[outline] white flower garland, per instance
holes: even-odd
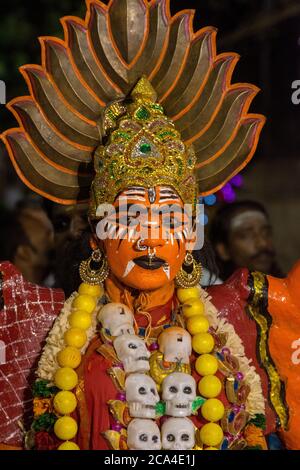
[[[52,385],[55,373],[59,367],[56,357],[59,351],[63,349],[65,345],[64,340],[64,335],[70,327],[68,320],[68,318],[71,313],[72,304],[74,300],[79,294],[75,291],[65,302],[63,307],[59,315],[55,321],[52,328],[49,333],[46,340],[46,344],[43,349],[41,357],[38,364],[38,368],[36,372],[37,377],[41,379],[49,380]],[[92,324],[88,330],[86,330],[87,340],[85,344],[81,350],[81,354],[84,354],[91,340],[95,336],[97,329],[97,314],[100,306],[95,309],[95,310],[92,316]]]

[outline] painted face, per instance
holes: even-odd
[[[109,215],[102,221],[102,226],[106,229],[109,236],[104,242],[104,246],[110,267],[114,275],[124,284],[140,290],[153,290],[161,287],[167,283],[172,281],[181,267],[186,253],[186,243],[190,220],[184,212],[183,202],[171,188],[165,187],[156,187],[148,190],[140,187],[132,187],[120,194],[114,203],[115,213],[113,217]]]

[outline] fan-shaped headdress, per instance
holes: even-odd
[[[244,167],[254,154],[265,117],[255,114],[248,114],[249,105],[259,89],[249,84],[231,84],[231,77],[239,56],[232,53],[216,54],[216,31],[212,26],[193,32],[193,10],[184,10],[171,17],[168,0],[111,0],[108,6],[97,0],[87,0],[87,18],[66,17],[61,20],[65,34],[65,40],[49,37],[41,37],[42,65],[25,65],[20,69],[29,87],[30,95],[14,99],[8,106],[18,120],[20,127],[6,131],[2,136],[18,175],[31,189],[56,202],[70,204],[91,200],[94,209],[100,202],[113,200],[120,190],[133,184],[149,186],[162,183],[174,187],[185,202],[192,202],[196,195],[205,195],[216,191],[230,178]]]

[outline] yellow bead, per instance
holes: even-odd
[[[67,330],[64,336],[64,340],[67,346],[71,346],[80,349],[84,346],[87,340],[87,336],[84,330],[79,328],[69,328],[71,329]]]
[[[203,450],[211,451],[220,450],[218,448],[214,447],[207,447]]]
[[[218,362],[216,358],[213,355],[209,354],[202,354],[202,355],[198,357],[195,363],[195,367],[198,374],[202,376],[213,375],[217,372],[218,368]]]
[[[82,310],[87,312],[90,314],[95,310],[96,304],[95,298],[93,296],[85,294],[81,294],[83,295],[78,295],[74,300],[72,304],[72,308]]]
[[[187,303],[185,302],[189,299],[195,299],[193,298],[199,299],[200,295],[200,291],[198,287],[193,287],[189,288],[185,288],[187,289],[182,288],[178,288],[176,292],[177,294],[178,300],[182,303]]]
[[[193,299],[188,299],[182,308],[183,308],[183,313],[186,319],[187,318],[191,318],[192,316],[199,315],[203,315],[204,313],[204,305],[202,301],[198,298],[191,298]]]
[[[73,442],[67,441],[63,443],[58,447],[58,450],[65,450],[63,451],[70,450],[80,450],[79,446],[75,443]]]
[[[67,346],[57,354],[57,358],[58,364],[62,367],[69,367],[73,369],[76,369],[79,365],[81,361],[81,354],[79,350],[73,347],[69,346]]]
[[[74,310],[68,318],[70,326],[74,328],[79,328],[85,330],[86,330],[91,327],[92,321],[91,316],[88,312],[81,310]]]
[[[215,422],[220,420],[223,416],[225,411],[223,403],[219,400],[215,398],[210,398],[212,399],[209,399],[203,404],[201,408],[202,416],[208,421]]]
[[[214,340],[211,334],[207,333],[199,333],[192,337],[192,346],[195,352],[199,353],[197,354],[202,354],[209,353],[213,350],[214,346]]]
[[[204,397],[209,398],[213,398],[217,397],[220,393],[222,389],[222,384],[219,378],[213,375],[209,375],[204,377],[199,381],[198,386],[199,393]]]
[[[214,423],[208,423],[203,426],[200,430],[200,438],[204,445],[206,445],[214,447],[220,444],[223,438],[223,433],[222,428],[218,425]]]
[[[187,324],[187,328],[191,335],[194,335],[198,333],[206,333],[208,330],[210,325],[206,317],[202,315],[196,315],[188,319]]]
[[[104,292],[103,287],[100,285],[92,285],[84,283],[82,283],[79,287],[78,292],[79,294],[84,295],[88,295],[94,297],[102,297],[102,296]]]
[[[56,372],[54,378],[55,385],[60,389],[63,390],[71,390],[77,385],[78,381],[78,377],[76,373],[73,369],[66,367],[62,368],[59,368]]]
[[[63,416],[56,421],[54,425],[54,432],[57,437],[62,440],[68,440],[72,439],[76,436],[78,428],[76,421],[71,417],[67,416]]]
[[[60,414],[65,415],[72,413],[75,409],[77,405],[77,401],[75,396],[73,392],[67,391],[59,391],[55,396],[53,401],[55,410]]]

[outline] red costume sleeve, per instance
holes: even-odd
[[[25,281],[21,274],[8,262],[0,263],[1,281],[0,343],[1,347],[0,374],[0,443],[12,446],[22,446],[23,437],[18,422],[22,421],[28,429],[29,420],[32,408],[31,386],[35,378],[33,374],[47,334],[63,305],[64,295],[62,291],[36,286]]]

